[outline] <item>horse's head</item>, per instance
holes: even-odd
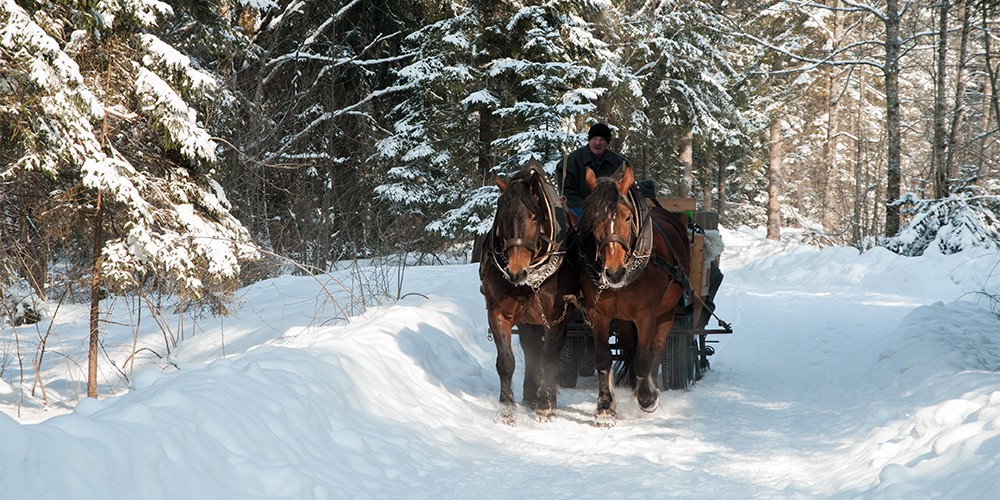
[[[535,169],[529,168],[516,174],[507,181],[495,173],[494,181],[501,191],[494,223],[494,233],[495,251],[507,263],[504,270],[511,282],[517,284],[523,283],[527,277],[534,260],[543,249],[544,239],[541,208],[539,201],[539,174]]]
[[[630,164],[624,163],[612,176],[598,179],[592,169],[587,168],[586,183],[591,192],[585,200],[582,208],[583,216],[581,224],[584,235],[592,238],[595,246],[595,256],[600,278],[612,286],[621,284],[626,276],[626,264],[638,231],[635,210],[628,194],[634,182],[634,174]]]

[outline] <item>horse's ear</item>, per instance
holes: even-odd
[[[500,190],[502,192],[506,190],[508,186],[507,182],[496,173],[494,172],[493,176],[493,180],[495,184]]]
[[[619,167],[621,177],[618,181],[619,190],[625,197],[634,183],[634,173],[630,164],[623,162],[620,168]]]
[[[595,173],[592,168],[587,167],[585,177],[585,183],[589,190],[591,191],[595,190],[598,182],[597,177]]]
[[[524,169],[526,171],[530,172],[535,171],[538,166],[538,164],[534,156],[532,155],[529,159]]]
[[[544,178],[545,174],[544,170],[541,164],[536,160],[534,156],[531,156],[525,168],[528,173],[532,175],[536,176],[540,178]]]

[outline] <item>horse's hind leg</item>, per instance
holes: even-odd
[[[599,382],[599,391],[594,425],[602,427],[610,427],[615,425],[617,416],[616,411],[617,402],[612,377],[612,362],[609,337],[610,319],[597,319],[592,317],[593,332],[595,352],[595,364],[597,369]]]
[[[540,357],[543,347],[543,328],[537,325],[518,325],[520,343],[525,355],[525,374],[523,388],[522,405],[535,409],[538,402],[539,393],[540,367],[542,363]]]
[[[554,419],[557,403],[557,395],[558,391],[557,378],[560,367],[560,353],[565,337],[565,323],[548,329],[545,333],[545,340],[539,356],[537,399],[536,410],[536,420],[541,421],[550,421]]]

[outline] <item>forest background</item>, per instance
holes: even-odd
[[[509,175],[535,156],[551,174],[565,153],[584,144],[589,125],[605,121],[615,130],[612,147],[627,156],[641,177],[655,180],[659,196],[695,196],[700,209],[717,211],[724,227],[765,226],[774,239],[783,227],[804,227],[809,239],[819,245],[884,246],[906,255],[1000,245],[1000,140],[998,94],[1000,7],[992,0],[655,1],[213,0],[0,0],[0,302],[11,325],[36,322],[48,302],[91,300],[91,375],[100,342],[100,300],[110,293],[133,293],[153,310],[165,303],[223,313],[232,289],[283,272],[320,273],[350,261],[386,262],[385,275],[360,277],[358,303],[391,293],[405,255],[426,263],[452,250],[464,255],[475,235],[489,229],[497,193],[491,174]]]

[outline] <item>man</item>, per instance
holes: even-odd
[[[591,168],[598,177],[609,176],[627,160],[617,153],[608,149],[612,137],[610,128],[606,124],[598,123],[590,128],[588,135],[588,144],[572,152],[557,166],[556,173],[557,182],[571,209],[578,214],[585,198],[590,192],[585,183],[586,168]]]

